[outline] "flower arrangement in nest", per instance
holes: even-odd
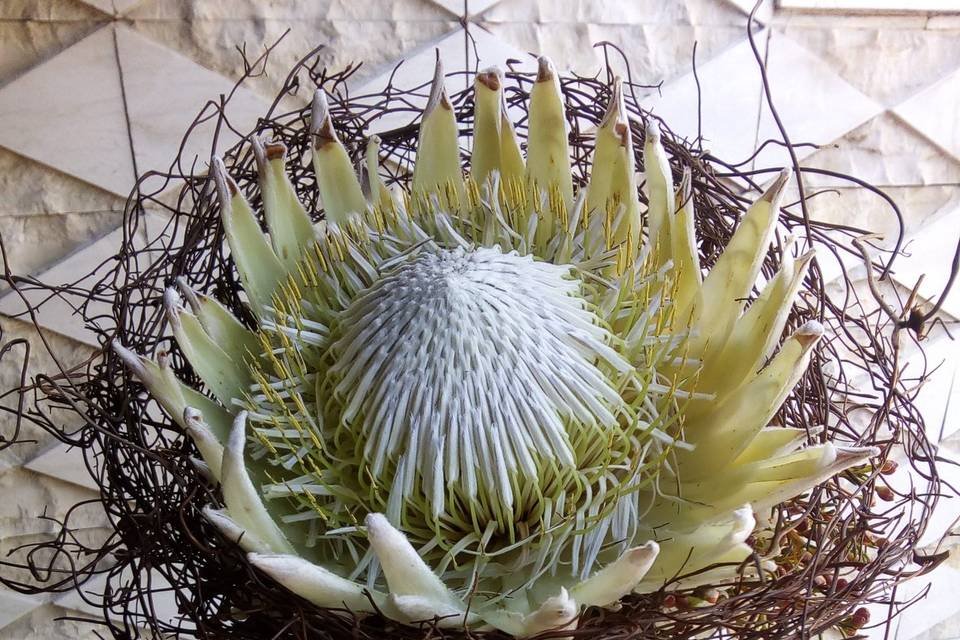
[[[869,598],[877,572],[905,560],[915,529],[907,528],[898,553],[878,548],[869,517],[846,510],[857,534],[830,530],[846,504],[867,498],[890,449],[871,432],[856,434],[829,423],[831,399],[804,382],[825,332],[810,252],[777,231],[789,172],[784,171],[741,213],[736,199],[716,198],[718,182],[698,158],[634,105],[620,80],[592,85],[607,104],[577,109],[551,63],[542,57],[535,77],[489,69],[475,74],[471,90],[449,97],[439,61],[419,125],[392,137],[359,139],[346,104],[318,88],[302,128],[268,120],[234,152],[234,171],[216,156],[191,196],[217,231],[207,243],[185,241],[172,268],[145,276],[162,286],[163,320],[140,335],[113,338],[110,375],[131,374],[191,442],[192,468],[165,481],[189,489],[189,539],[245,566],[248,595],[225,595],[209,567],[191,573],[185,597],[198,630],[212,637],[429,637],[455,635],[626,637],[626,629],[681,638],[718,630],[754,638],[811,623],[801,600],[821,601],[810,630],[837,628],[848,634],[866,621],[852,606]],[[221,254],[224,244],[230,255],[216,291],[183,264],[184,255]],[[292,593],[325,623],[278,625],[269,608]],[[796,589],[813,571],[834,576],[830,592]],[[590,136],[571,136],[571,121],[593,113]],[[141,355],[133,343],[160,345],[168,334],[174,342]],[[470,121],[468,163],[459,115]],[[833,560],[811,571],[810,551]],[[519,104],[527,115],[518,128],[509,114]],[[390,180],[387,160],[410,173]],[[309,156],[315,175],[305,179],[302,160]],[[253,155],[255,172],[235,160]]]

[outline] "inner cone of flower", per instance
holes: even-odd
[[[617,607],[622,599],[692,573],[681,585],[727,580],[752,551],[745,541],[774,506],[877,454],[875,449],[825,444],[806,446],[810,429],[769,424],[802,375],[824,328],[810,321],[780,340],[813,254],[799,255],[784,241],[777,273],[752,295],[776,225],[786,172],[745,212],[725,250],[708,273],[699,264],[690,173],[676,188],[655,121],[643,133],[644,174],[636,172],[634,143],[619,80],[597,131],[588,185],[575,189],[562,92],[553,66],[543,58],[529,100],[525,156],[505,106],[501,73],[494,68],[477,74],[470,171],[462,170],[458,125],[438,67],[421,126],[410,188],[391,192],[379,176],[379,139],[370,138],[361,180],[337,134],[323,92],[314,97],[311,129],[316,185],[325,216],[313,223],[287,177],[284,145],[254,139],[265,229],[218,157],[210,165],[227,242],[255,325],[244,325],[216,300],[179,281],[164,297],[169,328],[204,388],[195,389],[173,377],[166,353],[150,360],[114,343],[116,352],[196,445],[202,470],[222,489],[222,505],[208,505],[203,514],[226,538],[242,546],[255,567],[318,607],[451,627],[494,628],[521,638],[550,629],[573,629],[584,606]]]

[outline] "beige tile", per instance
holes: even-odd
[[[821,145],[832,142],[870,119],[882,111],[882,107],[872,99],[859,91],[834,72],[829,65],[781,33],[774,31],[770,36],[766,59],[767,74],[775,107],[790,138],[793,143],[808,142]],[[776,145],[769,145],[756,156],[754,166],[759,168],[789,166],[790,158],[786,149]],[[769,139],[783,140],[764,96],[757,136],[758,145]],[[796,153],[801,159],[810,155],[813,150],[809,148],[797,148]]]
[[[899,281],[911,286],[923,276],[919,292],[926,299],[937,300],[945,289],[950,273],[950,267],[960,235],[960,205],[955,201],[945,206],[930,222],[921,226],[915,233],[911,234],[903,250],[914,259],[903,261],[899,266],[895,276]],[[953,286],[943,305],[944,310],[955,317],[960,317],[960,288]]]
[[[819,190],[805,181],[809,212],[812,219],[835,224],[843,224],[881,234],[887,239],[881,245],[891,247],[898,227],[896,217],[884,200],[867,190],[856,186],[834,187]],[[933,186],[906,186],[886,187],[882,190],[896,203],[904,217],[906,235],[914,233],[933,220],[956,199],[956,189],[949,185]],[[785,202],[794,203],[797,196],[796,186],[790,186],[785,197]],[[791,206],[789,210],[800,216],[800,206]]]
[[[33,20],[0,20],[0,87],[9,82],[32,67],[82,39],[103,25],[102,21],[91,16],[90,19],[49,21]]]
[[[307,3],[300,0],[273,0],[267,3],[260,0],[193,0],[186,2],[179,0],[152,0],[142,3],[127,13],[128,18],[139,21],[240,21],[255,24],[272,21],[283,22],[293,28],[297,22],[315,22],[329,20],[375,21],[448,21],[451,16],[431,0],[369,0],[362,2],[351,0],[313,0]]]
[[[895,108],[895,113],[936,144],[960,159],[960,102],[960,69],[957,69]]]
[[[7,216],[21,216],[106,211],[122,211],[125,197],[102,189],[7,149],[0,147],[0,218]]]
[[[848,82],[886,107],[894,106],[940,79],[956,68],[960,53],[960,31],[954,30],[931,31],[923,25],[909,26],[872,26],[858,22],[838,24],[834,22],[814,27],[788,26],[783,29],[786,35],[819,57]]]
[[[766,23],[772,19],[774,15],[774,6],[775,0],[764,0],[753,15],[755,20],[762,23]],[[728,3],[736,7],[742,11],[744,15],[748,16],[753,10],[756,3],[755,0],[727,0]]]
[[[693,47],[697,42],[697,64],[702,65],[743,39],[744,31],[742,26],[704,26],[681,24],[616,24],[559,22],[541,23],[517,21],[513,22],[482,22],[492,33],[522,50],[549,56],[559,68],[590,76],[604,67],[603,49],[593,47],[595,43],[606,41],[618,46],[625,54],[634,82],[652,85],[687,74],[691,71]],[[610,49],[610,63],[616,72],[626,76],[626,67],[617,53]]]
[[[52,604],[44,604],[19,618],[8,626],[0,628],[0,640],[99,640],[103,638],[102,631],[102,626],[66,618],[77,617],[75,612]],[[90,619],[91,614],[84,612],[82,617]]]
[[[28,614],[34,609],[40,606],[42,602],[39,598],[26,596],[4,589],[0,589],[0,629],[10,624],[20,617]]]
[[[87,488],[42,474],[20,468],[9,470],[0,477],[0,487],[5,495],[17,494],[18,499],[0,501],[0,529],[4,538],[33,534],[52,533],[58,530],[58,525],[47,518],[62,518],[78,503],[96,498],[96,493]],[[91,505],[78,510],[71,518],[72,525],[77,528],[103,527],[107,524],[105,515],[101,506]]]
[[[936,185],[960,183],[960,162],[933,144],[893,114],[886,112],[877,116],[814,153],[804,161],[803,165],[851,175],[878,186]],[[813,186],[827,186],[832,185],[849,186],[851,183],[824,176],[807,174],[807,183]]]
[[[897,13],[939,11],[960,11],[960,3],[955,0],[780,0],[780,6],[786,9],[815,10],[843,12],[852,11],[858,11],[878,13],[889,12]]]
[[[960,30],[960,14],[956,13],[947,13],[931,15],[927,19],[925,27],[929,30]]]
[[[936,572],[906,582],[897,588],[896,599],[903,611],[892,624],[888,635],[882,627],[871,627],[869,640],[911,640],[915,638],[928,638],[932,640],[952,640],[951,636],[923,635],[924,633],[956,615],[958,601],[955,597],[960,588],[960,571],[946,563],[937,568]],[[890,614],[886,605],[869,605],[873,620],[878,621],[884,620]],[[904,606],[916,600],[915,604]]]
[[[818,189],[808,186],[806,192],[808,199],[808,210],[812,220],[846,226],[872,233],[880,234],[882,239],[875,241],[878,246],[886,250],[893,249],[899,228],[895,213],[883,199],[867,190],[859,187]],[[946,208],[953,206],[959,199],[954,186],[907,187],[885,187],[884,191],[897,205],[904,219],[905,241],[935,219]],[[818,254],[818,259],[825,282],[829,282],[840,276],[844,266],[850,273],[862,269],[862,260],[858,255],[841,251],[837,255],[822,249]],[[795,186],[790,185],[784,200],[789,206],[789,211],[799,218],[801,214]],[[898,269],[907,267],[910,254],[897,261]],[[905,277],[903,281],[912,286],[915,281]],[[848,237],[842,238],[844,246],[850,246]],[[802,229],[798,227],[794,232],[802,237]]]
[[[150,0],[81,0],[91,6],[110,16],[120,17],[126,15],[129,11],[142,4]]]
[[[103,545],[113,532],[100,504],[82,506],[77,513],[78,519],[76,527],[71,528],[71,537],[75,537],[78,544],[96,548]],[[52,609],[48,608],[44,611],[36,610],[33,616],[20,618],[17,623],[7,627],[0,628],[0,638],[7,640],[30,638],[48,640],[44,633],[65,632],[69,630],[76,632],[80,629],[72,625],[66,625],[60,628],[56,625],[45,624],[53,613],[63,615],[67,612],[60,608]],[[24,564],[31,545],[50,541],[55,534],[55,527],[48,526],[46,531],[21,534],[15,533],[0,533],[0,554],[9,561]],[[40,563],[54,561],[53,568],[59,571],[70,572],[70,561],[81,567],[90,561],[90,557],[80,553],[74,547],[54,558],[48,556],[37,559]],[[6,578],[23,582],[35,582],[36,578],[27,570],[5,566],[3,571]],[[86,513],[80,511],[100,514],[94,527],[83,526],[90,521]],[[89,638],[84,633],[78,633],[74,636],[53,635],[54,638]],[[59,598],[56,596],[41,596],[41,602]],[[42,513],[43,504],[38,504],[37,509]],[[15,635],[14,630],[19,631],[22,635]],[[82,525],[80,519],[86,520]]]
[[[453,15],[458,17],[466,14],[472,17],[478,16],[489,10],[503,0],[430,0],[435,4],[442,7],[448,11]]]
[[[78,21],[103,18],[102,13],[80,0],[4,0],[0,5],[0,20],[43,22],[70,21]]]
[[[441,37],[458,26],[446,13],[444,19],[424,20],[358,20],[315,18],[259,18],[251,20],[135,20],[133,28],[158,43],[180,52],[200,64],[229,78],[238,78],[243,71],[243,61],[236,47],[244,47],[251,61],[262,52],[264,47],[279,42],[270,55],[266,74],[249,80],[249,86],[262,95],[272,97],[278,93],[290,69],[304,56],[319,45],[324,45],[317,58],[321,67],[338,70],[352,64],[363,63],[356,78],[371,77],[388,67],[406,53]],[[431,5],[434,12],[443,13],[439,8]],[[389,15],[389,10],[385,9],[383,15]]]
[[[0,145],[116,194],[125,195],[133,183],[133,167],[125,121],[120,83],[116,62],[112,28],[104,27],[0,89],[0,120],[5,124],[0,130]]]
[[[32,472],[41,474],[61,480],[99,493],[99,487],[93,474],[88,468],[83,449],[78,447],[74,447],[58,441],[25,463],[24,468]],[[90,464],[96,464],[95,457],[91,454],[87,456]]]
[[[483,19],[488,22],[512,22],[598,24],[675,24],[698,25],[745,25],[745,17],[739,9],[721,0],[680,0],[669,2],[658,0],[634,0],[628,3],[617,0],[503,0],[484,14]]]
[[[732,163],[742,162],[754,153],[760,100],[760,76],[749,42],[743,41],[698,66],[699,88],[692,72],[665,84],[659,92],[653,93],[641,102],[641,106],[662,119],[673,132],[692,141],[702,132],[703,147],[717,157]],[[765,31],[756,35],[758,46],[765,47]]]
[[[55,286],[69,284],[76,290],[91,286],[112,266],[111,258],[117,254],[123,239],[123,229],[117,229],[73,253],[50,268],[38,274],[37,279],[46,284]],[[23,288],[23,293],[30,305],[37,306],[42,300],[43,304],[37,312],[39,324],[44,328],[94,347],[100,346],[96,334],[88,328],[78,309],[85,300],[85,296],[65,293],[51,298],[45,290]],[[107,329],[112,325],[112,310],[109,304],[97,301],[87,306],[86,317],[95,318],[91,323]],[[25,312],[25,302],[14,292],[9,291],[0,296],[0,313],[16,316]]]
[[[44,341],[48,344],[65,370],[79,364],[92,355],[92,348],[47,330],[42,336],[27,322],[0,315],[0,326],[3,330],[4,341],[23,339],[29,343],[31,350],[27,371],[27,379],[41,373],[55,374],[60,371],[56,361],[46,349]],[[0,452],[0,458],[8,465],[17,466],[41,452],[45,448],[52,445],[54,438],[44,430],[29,421],[22,421],[19,438],[21,442]],[[20,384],[21,367],[23,362],[23,349],[18,350],[5,356],[0,367],[0,388],[7,390],[17,388]],[[50,418],[64,428],[70,430],[81,426],[81,419],[74,413],[53,408]],[[14,433],[15,423],[10,411],[0,411],[0,432],[8,436]],[[7,408],[16,406],[18,398],[14,393],[0,399],[0,405]]]
[[[122,212],[116,211],[68,213],[45,215],[10,216],[0,217],[0,232],[3,236],[11,269],[18,275],[36,274],[117,227],[122,220]],[[4,281],[0,286],[0,291],[6,291],[8,287]]]
[[[929,15],[925,13],[896,14],[884,13],[871,14],[867,13],[813,11],[806,10],[778,8],[771,21],[771,25],[784,26],[801,26],[826,28],[884,29],[888,30],[905,29],[922,29],[926,27],[930,19]]]
[[[233,131],[246,132],[252,130],[258,117],[266,113],[267,102],[248,89],[241,87],[234,92],[226,108],[226,115],[231,127],[223,127],[215,146],[216,117],[194,128],[181,152],[181,141],[188,128],[201,111],[210,116],[216,115],[216,107],[205,106],[208,101],[216,102],[221,94],[230,95],[235,82],[197,64],[188,58],[149,39],[126,27],[117,27],[117,41],[137,168],[141,174],[151,170],[168,171],[179,152],[179,164],[174,173],[189,173],[195,160],[203,166],[214,153],[222,154],[239,139]]]

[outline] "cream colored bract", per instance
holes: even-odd
[[[778,272],[747,306],[776,223],[785,174],[746,212],[721,258],[704,278],[698,262],[689,173],[676,190],[655,123],[645,130],[643,180],[636,175],[632,136],[619,80],[597,135],[588,187],[574,190],[562,94],[554,68],[543,58],[530,98],[526,159],[507,114],[498,70],[477,74],[470,176],[461,171],[458,128],[439,66],[421,128],[410,192],[391,193],[378,176],[379,140],[370,139],[363,186],[337,136],[323,92],[315,97],[312,128],[317,186],[326,217],[313,224],[286,176],[283,145],[254,141],[267,233],[218,158],[212,164],[225,234],[257,327],[246,328],[216,301],[180,282],[164,297],[169,322],[178,344],[213,398],[174,379],[163,355],[154,363],[115,345],[116,350],[195,443],[212,478],[222,486],[224,509],[206,508],[205,517],[249,552],[253,564],[317,606],[363,614],[377,610],[405,624],[438,618],[443,626],[493,627],[521,637],[552,628],[573,628],[581,606],[613,606],[630,593],[721,562],[731,571],[752,552],[745,542],[757,524],[754,513],[798,494],[877,452],[828,444],[803,448],[807,430],[767,425],[797,382],[823,329],[812,321],[778,344],[812,254],[795,259],[788,242]],[[700,582],[721,578],[723,569],[699,574]],[[637,188],[642,181],[649,204],[642,206]]]

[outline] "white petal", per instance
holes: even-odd
[[[659,552],[659,545],[652,540],[643,545],[629,549],[614,562],[605,567],[594,575],[575,586],[571,591],[571,596],[582,605],[591,606],[608,606],[616,603],[623,597],[633,591],[653,564]]]
[[[221,477],[221,466],[223,455],[223,447],[204,420],[204,415],[198,410],[189,406],[184,409],[183,416],[183,423],[193,441],[197,447],[204,462],[215,480],[219,481]]]
[[[256,488],[250,478],[244,460],[244,450],[246,438],[246,412],[241,412],[234,422],[224,453],[221,468],[221,479],[223,494],[229,516],[235,520],[238,525],[264,542],[271,551],[279,553],[295,553],[293,547],[267,511]]]
[[[270,549],[269,545],[255,535],[247,531],[229,516],[225,510],[216,509],[209,505],[204,507],[202,513],[205,519],[218,529],[223,537],[238,544],[244,551],[268,553]]]
[[[370,598],[380,607],[384,598],[383,594],[372,592],[368,598],[365,586],[337,575],[324,568],[293,555],[285,554],[257,553],[248,553],[248,561],[289,590],[320,607],[330,609],[346,608],[354,612],[371,612],[375,610]]]
[[[457,603],[458,599],[451,593],[436,574],[430,569],[412,546],[404,534],[392,526],[384,515],[377,513],[367,515],[365,522],[371,547],[376,554],[392,594],[417,596],[442,602]],[[461,610],[466,609],[461,604]]]

